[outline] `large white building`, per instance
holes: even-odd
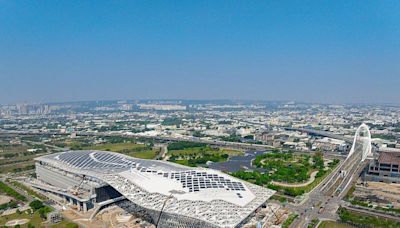
[[[139,214],[148,221],[154,223],[159,222],[159,227],[239,227],[248,221],[256,210],[260,207],[273,195],[274,191],[248,183],[218,171],[204,168],[194,168],[163,161],[137,159],[113,152],[95,151],[70,151],[43,156],[36,159],[36,172],[38,181],[35,187],[58,195],[68,202],[78,205],[78,209],[86,211],[92,208],[97,211],[104,202],[116,199],[123,199],[121,206],[132,213]]]

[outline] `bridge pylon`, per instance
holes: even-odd
[[[348,155],[348,158],[354,154],[356,150],[361,149],[361,162],[363,162],[368,156],[372,155],[372,143],[370,130],[368,126],[364,123],[360,125],[356,131],[354,138],[354,140],[352,146]]]

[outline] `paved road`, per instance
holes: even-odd
[[[55,149],[56,150],[65,151],[70,149],[68,148],[59,147],[57,146],[48,144],[41,142],[32,141],[28,140],[24,140],[22,141],[37,145],[42,145],[46,147]]]
[[[356,156],[351,156],[343,162],[314,189],[307,195],[305,200],[298,205],[292,205],[288,207],[299,214],[299,218],[294,221],[291,227],[306,227],[314,219],[338,220],[337,210],[342,203],[342,199],[350,188],[352,184],[358,177],[366,163],[366,162],[361,163],[357,162],[359,158]]]
[[[139,139],[150,139],[158,141],[165,142],[172,141],[170,142],[185,141],[203,143],[217,146],[230,148],[235,149],[258,150],[274,149],[274,147],[267,145],[258,144],[254,144],[235,142],[229,142],[225,141],[213,140],[204,139],[196,137],[192,137],[186,136],[188,137],[177,138],[165,136],[153,136],[133,135],[129,135],[122,133],[117,133],[95,132],[91,133],[87,132],[76,132],[77,136],[100,136],[104,137],[111,136],[120,136]],[[50,135],[48,136],[57,135],[62,135],[66,136],[70,134],[65,133],[53,132],[43,132],[21,131],[7,131],[0,129],[0,135],[13,135],[11,134],[20,135]]]
[[[310,177],[306,182],[302,183],[288,183],[272,181],[271,183],[274,185],[286,187],[303,187],[308,185],[312,183],[315,179],[315,177],[319,171],[315,171],[311,173]]]
[[[155,148],[159,148],[160,150],[160,151],[156,157],[155,159],[158,160],[166,160],[167,158],[168,146],[167,144],[159,144],[155,146]]]
[[[312,129],[300,128],[294,128],[288,127],[284,129],[290,131],[298,131],[310,134],[326,137],[335,139],[342,140],[349,143],[353,143],[353,138],[348,137],[340,135],[338,135],[328,131],[324,131]]]

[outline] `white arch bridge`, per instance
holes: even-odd
[[[369,128],[366,124],[362,124],[356,131],[352,146],[346,159],[339,165],[316,187],[306,196],[305,200],[296,206],[295,209],[300,215],[298,219],[294,221],[290,227],[299,227],[303,228],[307,227],[310,221],[315,218],[333,220],[338,219],[337,211],[342,202],[342,200],[352,185],[358,178],[368,161],[368,157],[372,155],[372,151],[371,136]],[[322,205],[321,207],[315,205]]]
[[[347,158],[348,159],[355,154],[361,156],[361,161],[363,162],[368,156],[372,156],[372,151],[371,134],[368,126],[364,123],[357,129],[357,130],[355,134],[353,144]]]
[[[347,157],[335,170],[330,176],[321,189],[325,195],[334,195],[342,198],[347,192],[352,183],[358,178],[365,166],[368,161],[367,158],[372,157],[372,151],[371,134],[368,126],[364,123],[357,128],[354,138],[353,144]]]

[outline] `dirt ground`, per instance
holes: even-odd
[[[17,220],[12,220],[7,222],[5,225],[6,226],[12,226],[21,225],[25,224],[29,222],[29,219],[15,219]]]
[[[376,197],[383,200],[391,202],[395,208],[400,208],[400,184],[387,183],[375,182],[367,182],[367,185],[363,186],[358,186],[357,185],[356,190],[353,194],[355,196],[365,197],[368,196],[372,197]]]
[[[8,196],[2,195],[0,195],[0,205],[5,204],[10,202],[13,198]]]
[[[89,221],[88,216],[91,212],[86,213],[85,215],[70,209],[63,212],[63,215],[70,220],[74,222],[82,225],[89,228],[134,228],[147,227],[151,228],[155,226],[148,223],[127,213],[121,208],[117,206],[114,206],[101,210],[92,221]]]

